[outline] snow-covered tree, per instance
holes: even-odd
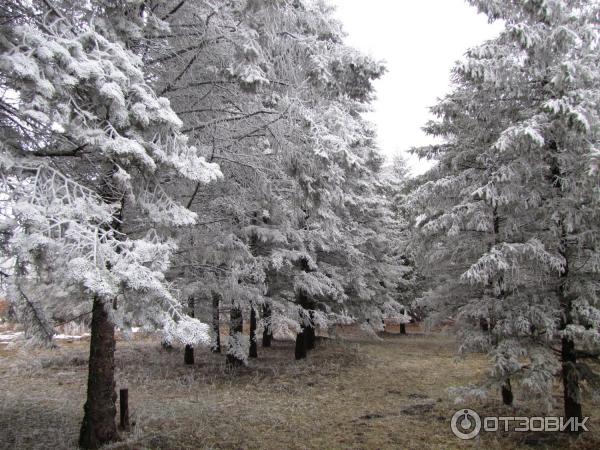
[[[53,330],[46,314],[59,302],[69,302],[70,307],[93,306],[88,391],[79,445],[92,449],[118,437],[115,425],[114,360],[114,325],[126,323],[129,312],[163,328],[168,339],[178,339],[186,343],[208,342],[208,326],[181,313],[180,302],[163,277],[176,243],[158,233],[162,226],[176,227],[195,223],[196,215],[171,199],[161,186],[163,178],[180,177],[204,184],[222,177],[218,166],[207,162],[180,132],[182,123],[170,107],[168,100],[157,96],[146,81],[141,59],[129,47],[124,31],[134,32],[135,26],[125,20],[130,7],[141,7],[141,2],[107,8],[97,2],[82,4],[42,2],[32,4],[15,0],[5,5],[8,19],[3,22],[0,37],[0,88],[2,92],[2,139],[0,159],[3,177],[3,231],[11,233],[4,249],[14,260],[11,295],[30,331],[50,340]],[[144,236],[132,238],[130,230],[138,222],[151,223]],[[159,23],[147,16],[147,24]],[[69,295],[60,294],[62,289],[70,289]]]
[[[417,219],[421,229],[466,238],[472,229],[486,237],[467,243],[455,238],[455,244],[441,241],[431,243],[429,255],[457,253],[444,271],[448,275],[452,266],[459,266],[466,301],[443,300],[446,286],[440,286],[429,295],[428,306],[463,320],[484,318],[489,326],[489,336],[476,329],[477,320],[471,320],[471,331],[462,334],[462,345],[489,349],[493,365],[492,380],[517,379],[523,387],[550,403],[553,377],[559,370],[563,379],[565,417],[581,418],[581,377],[593,380],[592,372],[577,357],[578,352],[598,346],[597,258],[598,252],[597,177],[594,173],[593,158],[598,145],[598,113],[600,80],[595,69],[598,62],[597,3],[557,1],[470,1],[491,18],[505,20],[506,28],[499,37],[469,51],[455,70],[457,88],[436,107],[442,120],[428,127],[430,131],[450,138],[447,144],[428,148],[424,153],[440,161],[414,195],[423,215]]]
[[[266,313],[258,327],[266,330],[267,343],[271,321],[300,331],[303,324],[311,328],[311,316],[342,311],[347,290],[365,294],[347,305],[359,312],[384,289],[375,275],[368,282],[377,289],[363,289],[363,271],[380,260],[378,252],[386,250],[382,234],[367,230],[373,224],[364,219],[375,202],[384,203],[383,186],[375,187],[381,159],[373,145],[373,131],[360,116],[373,95],[371,81],[382,74],[382,66],[345,45],[339,24],[331,18],[331,10],[319,1],[226,3],[215,7],[202,3],[168,3],[155,10],[169,22],[172,32],[166,39],[168,44],[148,53],[147,64],[158,72],[157,90],[168,96],[185,123],[184,132],[204,146],[210,158],[220,163],[227,181],[200,190],[190,184],[190,207],[199,214],[201,226],[186,231],[185,245],[190,247],[181,257],[182,281],[200,277],[212,285],[215,271],[236,272],[236,265],[256,268],[254,276],[241,278],[243,294],[246,281],[260,280],[252,297],[253,309],[260,307]],[[233,244],[217,252],[204,246],[217,240]],[[393,264],[387,260],[386,277],[393,277]],[[380,239],[378,247],[367,247],[368,240]],[[224,302],[242,301],[228,296]],[[190,16],[207,19],[190,22]],[[364,256],[369,250],[373,253],[370,260]],[[305,306],[289,308],[297,303]]]

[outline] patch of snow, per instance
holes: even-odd
[[[6,332],[4,333],[0,333],[0,342],[11,342],[20,338],[24,336],[24,332]]]
[[[72,335],[60,334],[54,335],[53,339],[61,340],[65,340],[70,339],[77,340],[81,339],[85,337],[89,337],[91,333],[84,333],[81,335]]]
[[[24,338],[24,332],[21,331],[17,332],[8,332],[0,333],[0,343],[7,343],[15,341]],[[84,333],[80,335],[57,334],[53,336],[53,339],[60,340],[78,340],[90,336],[90,333]]]

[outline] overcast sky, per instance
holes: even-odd
[[[436,99],[449,91],[450,70],[467,49],[497,35],[501,28],[501,24],[488,24],[486,16],[480,14],[463,0],[325,0],[337,7],[337,17],[341,20],[348,35],[348,43],[378,59],[386,60],[388,71],[384,77],[376,82],[377,100],[374,105],[375,111],[367,117],[377,125],[380,146],[384,153],[390,156],[407,150],[411,147],[432,143],[431,139],[423,134],[421,128],[430,117],[428,107],[435,104]],[[406,153],[410,168],[415,174],[422,173],[429,165]]]

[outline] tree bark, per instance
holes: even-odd
[[[561,339],[561,358],[564,405],[564,414],[565,420],[573,419],[580,420],[583,418],[579,380],[580,376],[577,367],[577,357],[573,338],[564,335]],[[567,326],[573,324],[572,310],[574,297],[570,296],[567,292],[570,268],[568,249],[567,231],[562,218],[558,221],[558,230],[560,234],[560,239],[558,243],[558,253],[564,258],[565,264],[559,276],[560,281],[557,287],[558,299],[562,309],[561,330],[565,330]],[[551,186],[555,188],[558,197],[562,198],[563,194],[562,173],[558,156],[558,146],[553,140],[548,147],[553,154],[550,163],[550,175],[549,179]]]
[[[194,363],[194,350],[193,346],[189,345],[185,345],[184,358],[184,363],[187,365],[193,365]]]
[[[191,345],[186,345],[184,355],[184,363],[187,365],[194,365],[194,347]],[[188,313],[190,317],[195,318],[195,301],[194,297],[189,297],[188,302],[188,306],[189,310]]]
[[[253,305],[251,305],[250,320],[250,338],[249,357],[254,358],[258,358],[257,347],[257,339],[256,332],[257,324],[256,313],[255,309]]]
[[[235,335],[243,333],[243,319],[241,307],[232,305],[230,312],[230,321],[229,340],[230,338],[229,348],[226,359],[227,367],[230,369],[244,365],[244,360],[237,355],[232,352],[233,348],[232,341]]]
[[[493,278],[488,288],[489,292],[489,297],[494,298],[497,303],[501,302],[505,296],[504,283],[504,277],[502,273]],[[504,405],[512,406],[514,398],[510,377],[506,377],[501,384],[501,395]],[[496,324],[496,319],[493,307],[488,311],[489,317],[479,317],[479,324],[480,330],[485,333],[492,332]],[[500,222],[497,206],[494,206],[492,210],[493,236],[493,245],[499,244]],[[491,341],[495,348],[498,344],[498,336],[492,333]],[[487,250],[491,250],[492,246],[491,243]]]
[[[566,420],[573,418],[581,420],[583,418],[582,407],[580,397],[579,374],[576,365],[577,364],[575,346],[573,340],[568,337],[561,338],[562,350],[562,377],[564,397],[564,415]]]
[[[510,380],[510,378],[507,378],[503,383],[501,386],[501,393],[504,405],[512,406],[514,397],[513,395],[512,388]]]
[[[316,336],[313,319],[314,317],[314,312],[310,310],[309,314],[310,320],[310,324],[306,326],[305,330],[305,334],[306,350],[311,350],[315,348],[315,344]]]
[[[117,305],[116,297],[112,302],[104,302],[95,295],[93,299],[88,376],[87,397],[84,406],[84,415],[80,429],[79,446],[88,449],[96,449],[103,445],[120,439],[115,422],[116,410],[116,402],[115,363],[114,358],[116,345],[115,334],[115,326],[110,318],[106,308],[110,305],[116,309]],[[104,180],[99,192],[101,197],[106,204],[120,203],[120,207],[113,217],[112,228],[119,232],[123,222],[123,212],[125,205],[125,196]],[[111,179],[112,174],[118,171],[118,167],[112,163],[105,180]],[[113,267],[109,261],[105,267],[110,271]],[[121,253],[119,247],[116,252]]]
[[[295,359],[298,360],[306,358],[307,352],[305,334],[305,329],[303,326],[301,330],[297,335],[295,345]]]
[[[86,449],[96,449],[105,444],[119,439],[115,419],[116,413],[115,366],[114,358],[115,346],[115,327],[109,317],[104,304],[99,298],[95,297],[93,301],[90,346],[89,368],[87,392],[87,398],[84,407],[84,416],[80,431],[79,446]]]
[[[221,353],[220,332],[220,315],[219,311],[220,299],[220,294],[213,292],[212,297],[212,310],[213,314],[212,323],[213,331],[215,335],[215,341],[212,347],[212,353]]]
[[[264,324],[262,344],[263,347],[271,347],[273,335],[272,334],[271,318],[272,316],[271,309],[269,304],[265,303],[263,307],[263,320]]]
[[[297,334],[295,350],[295,359],[301,359],[305,358],[308,350],[314,348],[314,328],[312,325],[312,319],[313,315],[312,311],[309,311],[309,325],[304,322],[306,310],[314,309],[314,302],[303,292],[298,292],[296,299],[298,305],[302,324],[300,333]]]
[[[577,367],[577,356],[573,339],[568,336],[561,337],[561,356],[564,408],[564,414],[565,420],[573,419],[580,420],[583,418],[579,380],[579,373]],[[567,326],[573,323],[571,311],[572,309],[572,299],[566,294],[566,284],[569,273],[569,261],[565,250],[566,240],[566,233],[562,225],[561,232],[561,244],[559,252],[565,259],[565,266],[563,271],[560,276],[561,280],[558,287],[558,293],[559,301],[563,310],[563,319],[561,325],[561,330],[565,330]],[[580,430],[572,430],[567,428],[567,431],[574,431],[578,432]]]
[[[482,332],[488,332],[489,330],[489,326],[488,319],[484,317],[482,317],[479,319],[479,323],[480,329]]]

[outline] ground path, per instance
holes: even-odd
[[[482,448],[490,449],[521,448],[555,448],[568,445],[554,436],[486,435],[479,441],[462,442],[452,435],[449,427],[450,419],[457,407],[447,391],[448,387],[476,381],[484,375],[485,358],[479,355],[456,360],[451,337],[436,335],[388,336],[379,341],[322,341],[305,361],[293,361],[293,342],[276,342],[272,349],[259,349],[260,357],[236,375],[225,373],[222,356],[197,351],[195,367],[182,365],[183,356],[180,351],[165,352],[154,338],[140,336],[131,342],[119,341],[117,358],[118,386],[129,387],[134,432],[124,434],[125,442],[110,447],[120,449],[224,448],[229,449],[291,449]],[[61,342],[57,351],[0,347],[0,448],[72,448],[77,438],[85,391],[87,355],[86,341]],[[476,406],[488,413],[513,414],[494,398]],[[589,433],[583,439],[571,444],[571,448],[600,448],[596,433]]]

